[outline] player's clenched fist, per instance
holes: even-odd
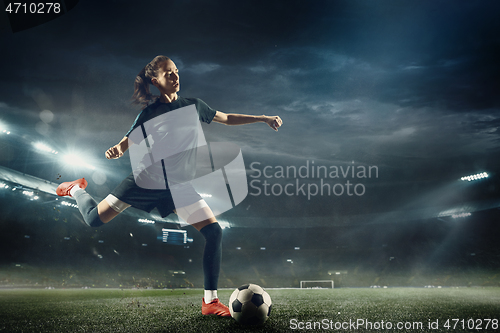
[[[266,120],[266,122],[270,127],[276,131],[278,131],[278,129],[283,123],[282,119],[278,116],[268,116]]]
[[[123,154],[123,152],[118,145],[117,145],[108,149],[105,153],[106,158],[109,159],[116,159],[122,156]]]

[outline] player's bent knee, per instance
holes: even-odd
[[[208,241],[210,241],[216,243],[221,243],[222,239],[222,229],[218,222],[214,222],[216,223],[210,223],[199,229],[198,229],[203,235],[206,239]]]
[[[131,205],[126,204],[120,206],[120,202],[124,204],[124,203],[116,199],[116,201],[111,201],[112,205],[108,202],[108,198],[105,199],[98,204],[98,213],[99,217],[103,223],[106,223],[110,221],[128,207]]]
[[[118,199],[118,198],[111,194],[109,194],[105,199],[105,201],[112,209],[118,213],[120,213],[124,211],[126,209],[131,206],[131,205],[124,202]]]

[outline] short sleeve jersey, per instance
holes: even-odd
[[[198,113],[199,120],[208,124],[213,120],[217,111],[208,106],[205,102],[198,98],[186,98],[179,96],[176,100],[171,103],[162,103],[158,100],[154,103],[148,106],[144,109],[141,112],[136,118],[133,124],[130,129],[125,136],[128,137],[133,130],[148,121],[160,115],[170,111],[194,104]]]

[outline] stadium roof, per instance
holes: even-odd
[[[45,193],[56,196],[56,189],[59,184],[27,174],[1,166],[0,167],[0,180],[16,184],[22,186],[23,188]],[[155,213],[148,214],[139,210],[132,208],[125,210],[122,214],[137,218],[143,218],[147,217],[156,221],[172,223],[180,223],[176,220],[171,218],[162,218],[159,214]],[[98,201],[102,200],[104,198],[93,197]],[[75,200],[73,197],[64,197],[67,199]]]

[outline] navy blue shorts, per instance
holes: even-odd
[[[145,211],[149,213],[155,208],[157,208],[161,216],[165,217],[172,213],[176,208],[170,189],[160,190],[154,190],[142,188],[136,185],[133,173],[131,173],[110,193],[120,200],[130,205],[135,208]],[[183,201],[190,204],[203,199],[201,197],[192,187],[188,187],[188,189],[184,195],[190,199],[187,201]]]

